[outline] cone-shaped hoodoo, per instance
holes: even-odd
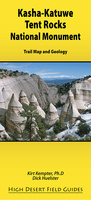
[[[41,107],[40,107],[38,102],[37,99],[34,94],[31,94],[30,100],[30,104],[31,106],[35,106],[38,113],[40,115],[44,118],[45,118],[45,113]]]
[[[30,99],[30,105],[33,106],[38,106],[39,105],[37,99],[34,94],[31,94]]]
[[[75,101],[74,96],[71,90],[69,90],[67,99],[65,105],[64,104],[63,108],[61,112],[61,116],[60,116],[62,120],[68,121],[66,120],[74,122],[76,119],[77,118],[81,115],[80,114],[76,106],[76,105]]]
[[[6,125],[9,131],[14,132],[16,130],[21,133],[25,126],[26,118],[22,117],[20,114],[20,112],[24,111],[23,110],[22,105],[15,96],[14,94],[13,94],[10,101],[8,108],[8,110],[6,116]]]
[[[22,89],[19,95],[19,100],[22,105],[27,106],[29,105],[29,101],[26,94],[25,94],[23,90]]]
[[[55,106],[51,103],[49,107],[48,112],[45,119],[45,124],[52,125],[58,120],[59,120],[59,118],[57,110]]]

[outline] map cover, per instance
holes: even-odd
[[[47,200],[66,199],[64,200],[74,199],[91,200],[91,194],[90,189],[91,169],[91,94],[91,30],[90,1],[85,2],[79,1],[74,2],[71,0],[62,2],[58,0],[53,2],[46,0],[45,2],[41,1],[17,1],[13,2],[10,0],[1,2],[0,11],[0,156],[1,160],[0,169],[0,199],[5,200],[16,199]]]

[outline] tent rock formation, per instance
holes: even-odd
[[[5,117],[6,111],[7,110],[10,98],[8,92],[4,89],[6,88],[2,88],[0,91],[0,123],[1,121],[4,125],[5,121]]]
[[[20,133],[22,133],[23,129],[24,131],[25,126],[26,118],[21,116],[20,113],[21,112],[23,111],[22,105],[15,96],[14,94],[13,94],[10,101],[7,112],[6,117],[6,125],[7,129],[13,133],[16,131]]]
[[[37,99],[34,94],[31,94],[30,99],[30,104],[31,106],[35,106],[38,113],[38,114],[44,118],[45,118],[45,113],[41,107],[40,107],[38,102]]]
[[[22,105],[27,106],[29,105],[29,101],[26,94],[25,94],[23,90],[22,89],[19,95],[19,100]]]
[[[31,139],[32,139],[36,136],[38,135],[38,131],[39,129],[37,124],[35,120],[35,118],[33,118],[32,121],[31,126],[31,130],[32,134]]]
[[[48,110],[45,120],[45,124],[47,124],[51,126],[52,125],[58,120],[59,120],[59,118],[57,110],[55,106],[51,103]]]
[[[77,106],[75,101],[74,96],[71,90],[69,90],[67,99],[65,105],[64,105],[62,110],[61,113],[61,118],[62,120],[74,122],[80,115],[79,110],[78,112]]]

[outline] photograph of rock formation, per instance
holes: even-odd
[[[36,63],[14,62],[6,63],[2,62],[0,65],[0,141],[16,141],[21,142],[25,141],[32,142],[51,142],[84,141],[91,141],[91,72],[90,74],[91,67],[91,63],[42,63]]]

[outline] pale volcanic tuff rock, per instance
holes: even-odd
[[[81,97],[83,101],[83,102],[88,103],[90,103],[91,101],[91,78],[88,79],[80,82],[81,83],[76,83],[72,86],[72,90],[75,95],[75,90],[78,90],[80,93]]]
[[[5,88],[2,88],[0,91],[0,120],[4,125],[5,118],[6,110],[8,107],[9,99],[9,95],[6,91]]]
[[[38,101],[40,106],[43,108],[49,103],[53,102],[54,104],[58,101],[59,97],[59,95],[57,93],[58,89],[55,87],[50,87],[52,88],[48,87],[48,85],[37,75],[32,75],[29,77],[33,78],[33,79],[36,83],[36,89],[38,89],[33,92],[37,98]],[[37,91],[39,92],[36,92]]]
[[[6,111],[8,107],[8,102],[9,104],[10,97],[8,93],[5,89],[6,88],[2,88],[0,91],[0,123],[1,121],[4,126],[5,122],[5,117]]]
[[[5,129],[0,123],[0,141],[3,141],[5,139],[10,139],[10,137],[5,130]]]
[[[30,96],[33,92],[34,94],[37,98],[40,106],[43,108],[49,103],[53,102],[54,104],[58,102],[59,96],[57,93],[58,89],[55,87],[48,87],[47,85],[39,76],[35,75],[31,75],[31,76],[27,74],[26,76],[26,74],[24,75],[14,77],[10,76],[12,77],[8,77],[1,79],[0,80],[0,87],[2,90],[3,86],[9,94],[11,96],[13,92],[17,97],[18,98],[19,98],[19,94],[21,90],[23,90],[25,94],[26,94],[29,101],[30,101]]]
[[[3,97],[5,101],[10,98],[9,95],[9,93],[4,89],[6,88],[2,88],[2,91]]]
[[[77,108],[80,112],[86,109],[85,104],[85,103],[82,99],[82,95],[80,94],[80,90],[76,89],[75,90],[75,101]]]
[[[7,129],[13,133],[17,130],[20,134],[24,129],[25,127],[26,118],[21,116],[20,113],[21,112],[23,111],[22,105],[15,96],[14,94],[13,94],[10,101],[8,108],[8,110],[6,116],[6,125]]]
[[[65,120],[68,110],[68,108],[70,103],[74,103],[74,98],[73,94],[71,90],[69,90],[68,95],[68,96],[64,105],[61,112],[61,116],[62,120]]]
[[[45,113],[43,109],[39,106],[37,106],[37,111],[39,114],[39,116],[40,114],[42,118],[45,118]]]
[[[31,106],[35,106],[38,113],[40,115],[44,118],[45,118],[45,113],[41,107],[40,107],[38,102],[37,99],[34,94],[31,94],[30,99],[30,104]]]
[[[79,113],[75,104],[70,103],[67,111],[66,120],[67,121],[75,122],[75,121],[79,116],[80,118],[80,113]]]
[[[5,103],[5,107],[7,110],[10,99],[10,96],[8,92],[7,92],[5,88],[2,88],[2,92]]]
[[[48,110],[45,120],[45,124],[47,124],[51,126],[52,125],[58,120],[59,120],[59,118],[57,110],[55,106],[51,103]]]
[[[10,99],[10,97],[8,93],[5,89],[6,88],[2,88],[0,91],[0,108],[4,108],[7,109],[8,108],[8,104]]]
[[[27,97],[27,96],[23,90],[22,89],[19,95],[19,100],[22,105],[27,106],[29,105],[29,101]]]
[[[63,107],[61,112],[61,116],[60,116],[62,120],[74,122],[80,115],[79,111],[78,111],[74,97],[74,96],[71,90],[69,90],[67,99],[65,105]]]
[[[32,136],[31,138],[33,139],[34,137],[38,135],[38,133],[39,129],[37,124],[35,118],[32,118],[31,126]]]
[[[37,99],[34,94],[31,94],[30,99],[30,105],[32,106],[36,106],[34,107],[39,106],[39,104],[37,100]]]
[[[3,95],[2,90],[0,90],[0,115],[3,115],[5,111],[5,101]]]

